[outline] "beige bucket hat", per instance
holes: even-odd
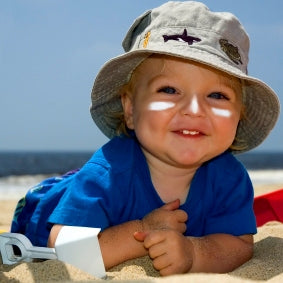
[[[97,126],[107,137],[111,138],[117,135],[116,130],[119,121],[109,118],[109,113],[121,112],[122,108],[119,95],[120,88],[128,82],[134,69],[151,54],[165,54],[196,61],[218,69],[238,78],[244,82],[243,97],[246,110],[246,117],[239,122],[234,145],[240,148],[245,144],[245,149],[234,150],[235,153],[251,150],[260,144],[268,135],[274,126],[279,116],[280,106],[278,98],[274,91],[262,81],[248,75],[247,71],[249,47],[249,38],[240,22],[233,14],[225,12],[212,12],[202,3],[191,1],[185,2],[168,2],[156,8],[146,12],[136,19],[127,33],[123,43],[125,53],[110,60],[102,67],[95,80],[91,95],[92,104],[90,109],[92,117]]]

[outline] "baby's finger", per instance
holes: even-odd
[[[160,273],[161,276],[167,276],[172,275],[178,273],[174,265],[175,264],[170,264],[164,267],[165,268],[158,269]],[[154,266],[156,269],[155,265]]]
[[[162,243],[164,242],[162,242],[151,246],[148,250],[148,253],[151,259],[155,259],[166,254],[165,248],[166,248]]]
[[[138,231],[133,234],[135,239],[138,241],[143,242],[146,237],[148,234],[147,232],[139,231]]]
[[[156,270],[160,271],[160,275],[162,271],[163,269],[166,272],[167,269],[171,270],[168,268],[172,265],[171,264],[170,260],[168,260],[168,256],[166,254],[162,255],[152,260],[153,264],[153,265]]]
[[[175,212],[179,222],[186,222],[188,219],[188,214],[183,210],[179,209],[175,211],[174,210],[174,214]]]
[[[185,233],[187,229],[187,225],[184,223],[179,223],[177,229],[177,231],[181,233],[181,234]]]
[[[144,247],[148,249],[149,249],[154,245],[160,244],[162,242],[166,240],[164,231],[158,230],[153,231],[147,232],[147,234],[144,240]]]
[[[168,211],[172,211],[178,209],[180,205],[180,201],[181,200],[177,199],[171,202],[167,203],[160,208],[167,210]]]

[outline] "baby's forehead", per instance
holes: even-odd
[[[191,65],[195,66],[199,69],[203,69],[210,72],[215,76],[216,74],[218,83],[231,88],[236,92],[241,92],[242,84],[240,79],[225,72],[205,64],[188,59],[162,54],[152,54],[143,61],[133,72],[133,76],[137,76],[137,77],[156,72],[158,74],[169,73],[169,76],[172,70],[172,66],[175,64],[182,63],[187,65]],[[177,71],[178,73],[178,68]]]
[[[235,77],[233,76],[232,76],[225,72],[210,66],[204,63],[190,59],[174,56],[172,56],[164,54],[153,54],[143,60],[135,69],[132,73],[138,72],[142,69],[147,68],[162,67],[162,70],[166,70],[166,67],[170,69],[170,65],[179,64],[181,63],[185,65],[193,65],[199,68],[208,70],[209,71],[214,74],[225,77],[229,80],[230,79]]]

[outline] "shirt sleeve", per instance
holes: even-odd
[[[253,207],[254,193],[252,184],[247,171],[241,163],[236,160],[229,160],[232,164],[223,168],[216,168],[217,172],[213,173],[218,176],[213,189],[212,201],[206,219],[205,234],[226,233],[237,236],[247,234],[254,234],[257,232],[256,223]]]
[[[51,215],[48,220],[49,223],[67,225],[92,227],[104,229],[110,226],[112,217],[111,214],[115,214],[112,208],[119,206],[112,203],[117,199],[118,192],[115,190],[110,190],[111,169],[91,163],[86,165],[76,175],[68,185],[68,187],[65,193]]]

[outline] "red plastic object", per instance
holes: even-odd
[[[270,193],[259,196],[254,199],[254,205],[253,205],[256,218],[257,226],[258,227],[259,227],[270,221],[278,221],[283,223],[283,189],[281,189]]]

